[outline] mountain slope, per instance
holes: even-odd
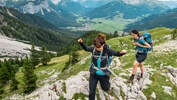
[[[73,0],[71,1],[78,2],[83,6],[87,8],[89,8],[93,9],[104,5],[112,1],[115,1],[113,0]]]
[[[15,17],[12,13],[11,13],[7,11],[9,10],[5,8],[3,9],[0,9],[0,33],[12,38],[17,38],[15,39],[27,41],[30,43],[34,43],[34,44],[39,46],[44,45],[48,47],[48,49],[53,50],[57,50],[65,44],[68,43],[64,40],[67,39],[61,34],[63,33],[58,33],[44,29],[40,27],[35,27],[26,23],[23,22]],[[7,10],[3,10],[5,9],[6,9]],[[8,12],[4,12],[6,11]]]
[[[110,94],[105,93],[100,89],[99,85],[98,85],[96,98],[101,100],[106,99],[110,99],[117,100],[121,99],[124,100],[137,98],[135,99],[146,100],[154,99],[161,100],[175,100],[177,92],[177,88],[175,84],[177,84],[175,75],[177,75],[176,50],[177,50],[176,45],[176,40],[171,40],[171,35],[172,29],[162,28],[158,28],[145,31],[152,33],[152,37],[154,42],[154,52],[149,53],[147,60],[145,62],[145,67],[146,71],[143,80],[138,81],[135,77],[135,82],[132,86],[127,83],[127,81],[132,70],[132,64],[135,59],[135,53],[134,48],[132,44],[131,37],[129,36],[119,38],[115,38],[107,41],[108,44],[110,44],[111,48],[118,50],[127,49],[128,53],[127,55],[119,58],[115,57],[112,63],[111,68],[118,76],[117,77],[111,76],[111,87]],[[88,83],[89,73],[88,71],[90,63],[90,53],[83,51],[78,51],[81,61],[63,72],[60,71],[64,68],[66,62],[70,59],[68,55],[56,58],[53,58],[51,62],[49,67],[38,67],[35,71],[38,77],[38,89],[30,94],[25,96],[26,98],[31,99],[36,99],[40,100],[47,99],[61,99],[59,100],[68,99],[81,99],[83,100],[88,98]],[[7,97],[6,99],[14,98],[16,99],[20,98],[24,98],[24,96],[15,94]],[[22,77],[20,69],[16,76],[19,82]],[[137,74],[137,75],[141,74],[139,69]],[[140,87],[144,87],[141,92]],[[158,48],[161,47],[161,49]]]
[[[30,51],[29,50],[31,49],[31,45],[29,44],[24,43],[19,41],[14,40],[16,39],[9,38],[5,36],[1,35],[1,32],[0,35],[0,60],[3,61],[5,59],[14,58],[18,57],[19,58],[23,58],[27,55],[30,55]],[[38,46],[37,49],[39,50]]]
[[[177,9],[173,9],[171,10],[170,10],[165,13],[157,14],[146,17],[141,20],[131,24],[129,24],[125,30],[126,31],[128,31],[132,29],[145,30],[157,27],[161,27],[174,28],[177,26],[177,16],[176,18],[177,14]]]
[[[79,3],[73,2],[70,0],[26,0],[17,0],[13,1],[11,0],[8,0],[4,1],[4,6],[17,9],[19,11],[26,14],[34,14],[42,17],[51,23],[58,27],[75,26],[79,26],[79,24],[75,21],[77,17],[79,14],[83,14],[84,7],[82,7]],[[1,4],[2,6],[2,3]]]
[[[165,11],[165,10],[169,8],[167,7],[166,7],[157,2],[150,1],[142,0],[144,2],[140,2],[136,4],[134,4],[134,3],[122,0],[117,0],[113,1],[107,4],[97,8],[90,12],[88,15],[90,18],[101,18],[103,17],[108,18],[112,18],[117,15],[122,16],[122,17],[127,19],[131,19],[143,16],[143,15],[157,13]]]
[[[41,17],[30,14],[23,14],[16,10],[11,8],[6,9],[5,7],[0,7],[1,12],[6,13],[11,13],[13,16],[22,21],[30,24],[33,25],[40,27],[47,28],[48,29],[52,29],[56,30],[58,28],[56,26],[50,23]]]

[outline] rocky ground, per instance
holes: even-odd
[[[177,40],[172,40],[170,41],[169,41],[165,43],[158,46],[154,47],[154,51],[157,51],[159,53],[164,52],[168,52],[172,51],[177,50]]]
[[[60,80],[56,82],[51,84],[47,83],[46,85],[40,88],[39,88],[34,92],[29,95],[25,96],[18,95],[14,95],[8,98],[15,99],[19,99],[40,100],[58,100],[61,96],[67,99],[67,100],[71,100],[75,94],[79,94],[82,93],[88,96],[89,90],[88,84],[89,86],[88,78],[89,72],[87,71],[83,71],[76,75],[71,77],[66,80]],[[142,91],[144,89],[148,89],[148,85],[152,84],[152,82],[149,78],[153,75],[153,71],[157,71],[150,66],[145,66],[146,72],[143,78],[139,80],[137,77],[139,74],[140,76],[140,69],[135,77],[133,84],[129,84],[127,83],[127,79],[123,78],[123,76],[129,76],[129,74],[124,73],[120,73],[119,75],[115,77],[110,80],[111,84],[111,90],[110,94],[105,93],[100,87],[98,83],[98,88],[97,88],[99,96],[98,95],[97,100],[98,100],[99,97],[102,100],[147,100],[147,98]],[[162,73],[163,75],[167,74],[170,79],[174,84],[174,85],[177,84],[177,69],[173,68],[174,67],[167,66],[167,69],[170,71],[167,73]],[[164,87],[164,92],[169,93],[167,94],[171,95],[172,88],[167,86],[162,86],[163,89]],[[156,95],[154,91],[151,96],[155,99],[156,97]],[[131,72],[132,69],[131,68],[126,70],[129,72]],[[85,98],[86,100],[88,99],[87,96]]]

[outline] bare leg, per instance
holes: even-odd
[[[142,63],[138,64],[140,65],[141,72],[143,75],[144,71],[144,64]]]
[[[137,71],[137,68],[139,64],[136,60],[133,64],[133,69],[132,74],[129,79],[128,82],[128,83],[132,83],[135,75]]]
[[[137,68],[139,64],[136,60],[133,64],[133,70],[132,74],[135,75],[137,71]]]

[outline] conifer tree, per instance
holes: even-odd
[[[23,71],[24,75],[23,80],[24,81],[23,92],[27,94],[30,93],[35,90],[37,86],[36,85],[37,77],[35,73],[34,72],[33,65],[30,59],[29,60],[27,56],[25,60],[24,59],[23,69],[24,67]]]
[[[113,37],[118,37],[119,36],[117,31],[115,31],[113,35]]]
[[[4,86],[2,85],[6,84],[9,79],[9,73],[7,68],[3,63],[0,69],[0,86]]]
[[[14,76],[10,81],[10,91],[13,91],[18,89],[18,82],[15,78]]]
[[[71,55],[72,59],[72,64],[74,64],[78,62],[79,62],[79,54],[75,51],[76,52],[72,52],[72,57]]]
[[[47,51],[46,47],[44,46],[43,45],[41,52],[41,57],[42,55],[41,59],[41,63],[44,65],[48,65],[47,64],[51,59],[51,58],[48,52]]]
[[[177,28],[175,29],[174,30],[173,32],[172,30],[172,38],[174,41],[177,37]]]
[[[32,47],[30,51],[31,51],[30,59],[31,59],[33,66],[35,66],[39,64],[40,62],[40,58],[39,54],[35,48],[34,44],[32,44]]]

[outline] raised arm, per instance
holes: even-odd
[[[108,51],[110,56],[122,56],[126,54],[126,50],[122,50],[121,52],[113,50],[114,49],[107,49],[110,51]]]
[[[85,51],[93,52],[94,47],[85,45],[83,42],[84,41],[80,38],[78,41],[78,42]]]

